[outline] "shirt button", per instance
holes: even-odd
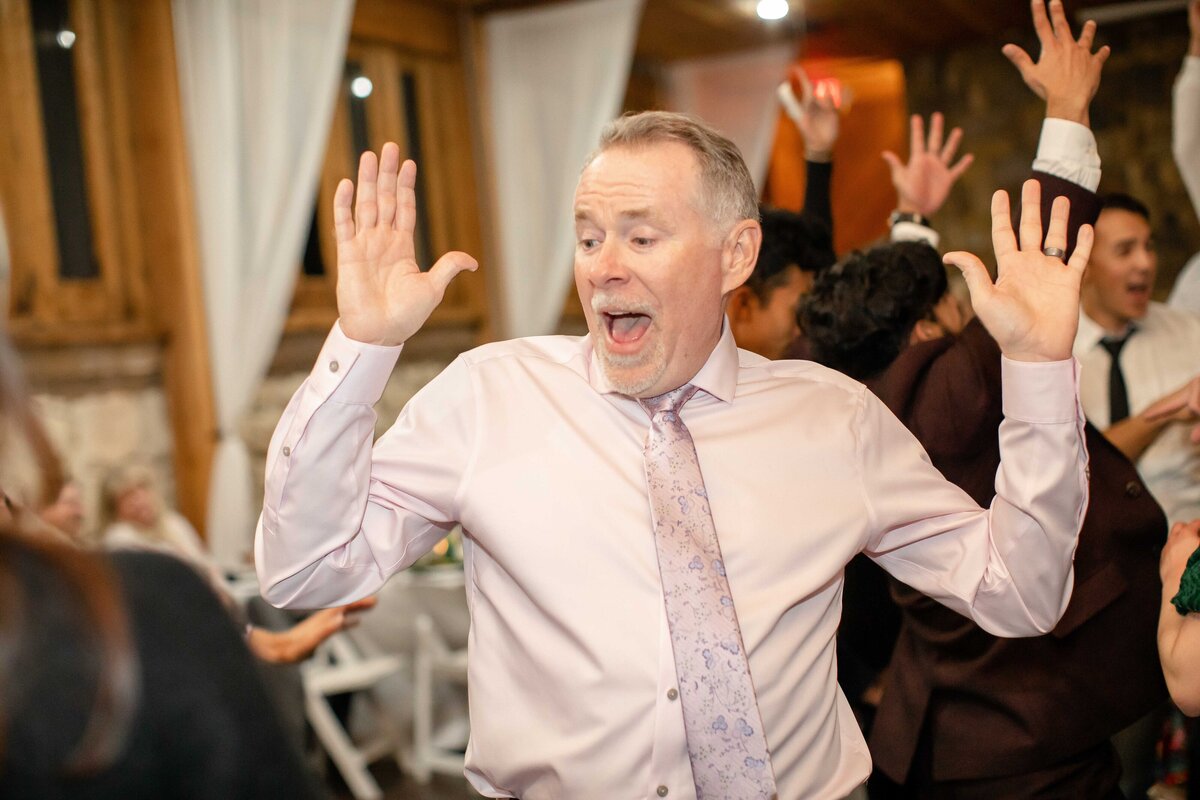
[[[329,367],[330,371],[336,373],[339,369],[340,366],[337,360],[330,360]]]
[[[670,688],[666,694],[668,700],[673,701],[678,698],[678,691],[674,688]]]
[[[1142,496],[1143,492],[1143,486],[1137,481],[1129,481],[1125,487],[1125,493],[1128,498],[1132,499],[1136,499]]]
[[[285,457],[290,457],[291,452],[291,448],[288,446],[284,446],[281,450],[282,455]]]
[[[668,787],[665,785],[658,785],[656,792],[659,797],[666,797],[668,794]]]

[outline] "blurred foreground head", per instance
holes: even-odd
[[[21,781],[27,776],[87,776],[111,764],[123,747],[137,700],[138,668],[123,604],[108,565],[97,556],[71,546],[66,536],[56,534],[28,508],[48,507],[58,499],[63,482],[62,468],[32,407],[19,360],[7,337],[0,331],[0,517],[0,796],[31,796]],[[72,709],[66,715],[47,712],[47,699],[53,697],[55,709]]]

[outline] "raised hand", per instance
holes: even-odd
[[[1067,263],[1043,253],[1043,247],[1066,249],[1069,203],[1065,197],[1057,197],[1052,206],[1049,229],[1043,246],[1040,206],[1041,186],[1036,180],[1028,180],[1023,187],[1019,246],[1011,224],[1008,194],[1001,190],[994,194],[991,207],[993,244],[997,260],[997,280],[993,283],[982,261],[971,253],[953,252],[944,255],[944,261],[958,267],[964,275],[976,314],[1008,358],[1024,361],[1056,361],[1070,358],[1078,324],[1080,282],[1092,248],[1094,234],[1091,225],[1084,225],[1079,229],[1075,251]]]
[[[937,212],[945,202],[953,186],[974,160],[973,154],[966,154],[951,166],[962,138],[962,128],[955,127],[943,143],[944,119],[940,112],[935,112],[930,119],[928,140],[925,135],[923,119],[918,115],[911,116],[910,157],[905,165],[894,152],[886,151],[881,154],[890,167],[892,180],[898,196],[898,210],[929,216]]]
[[[840,115],[836,100],[829,92],[826,84],[821,84],[816,92],[803,67],[796,65],[790,70],[790,82],[801,87],[801,98],[796,102],[793,93],[791,103],[785,102],[785,108],[802,135],[805,144],[806,158],[813,161],[829,161],[832,157],[832,152],[840,131]]]
[[[1139,416],[1147,422],[1169,421],[1174,422],[1192,422],[1200,420],[1200,376],[1197,376],[1178,389],[1147,407]],[[1196,425],[1191,432],[1191,441],[1200,445],[1200,425]]]
[[[1031,0],[1033,22],[1041,47],[1039,59],[1035,63],[1025,50],[1014,44],[1006,44],[1001,50],[1017,68],[1026,84],[1047,103],[1047,115],[1089,125],[1088,108],[1099,87],[1102,67],[1111,52],[1107,45],[1091,52],[1097,25],[1092,19],[1085,23],[1077,40],[1073,38],[1061,0],[1050,0],[1048,14],[1045,0]]]
[[[420,270],[415,258],[414,231],[416,220],[415,178],[417,165],[409,159],[400,165],[398,145],[385,143],[378,160],[373,152],[365,152],[360,159],[357,200],[351,213],[355,185],[347,178],[338,183],[334,199],[334,218],[338,265],[337,300],[341,330],[351,339],[379,345],[399,345],[411,337],[424,323],[442,299],[446,287],[459,272],[478,268],[475,259],[462,252],[446,252],[427,273]]]

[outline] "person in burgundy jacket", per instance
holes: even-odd
[[[1090,503],[1075,560],[1075,588],[1067,613],[1050,635],[1029,639],[1000,639],[987,634],[970,621],[901,584],[893,584],[893,595],[902,610],[902,626],[871,731],[870,745],[877,772],[895,782],[872,780],[871,797],[988,798],[1120,798],[1120,767],[1109,738],[1144,715],[1166,697],[1156,653],[1155,633],[1160,590],[1156,557],[1166,535],[1166,519],[1129,462],[1089,424],[1085,436],[1090,455]],[[852,255],[819,279],[803,310],[803,323],[816,359],[865,381],[922,442],[935,466],[979,502],[990,501],[998,458],[997,429],[1002,419],[1000,350],[978,321],[964,322],[950,298],[940,259],[928,244],[898,243]],[[1090,22],[1077,41],[1070,37],[1060,3],[1050,4],[1052,22],[1034,6],[1042,54],[1036,65],[1018,48],[1005,48],[1029,85],[1047,101],[1047,122],[1033,176],[1042,183],[1043,217],[1057,195],[1071,202],[1071,244],[1078,227],[1098,216],[1098,164],[1089,130],[1094,166],[1075,169],[1063,159],[1047,158],[1047,136],[1065,120],[1086,131],[1087,107],[1096,90],[1106,49],[1092,55]],[[893,164],[894,171],[915,168],[917,150],[908,165]]]

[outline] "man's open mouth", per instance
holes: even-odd
[[[644,336],[652,321],[650,315],[634,312],[601,312],[608,338],[614,343],[620,345],[630,345],[636,343]]]
[[[1136,299],[1144,299],[1149,297],[1151,292],[1151,287],[1149,282],[1138,281],[1127,284],[1126,291]]]

